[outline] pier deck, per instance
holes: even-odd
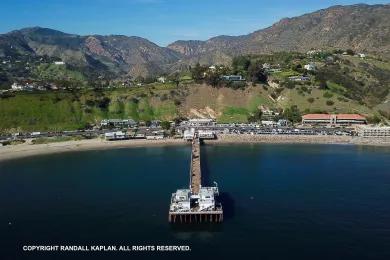
[[[219,194],[219,190],[217,185],[215,182],[215,187],[202,187],[201,161],[200,156],[200,140],[198,135],[195,132],[192,141],[190,173],[190,178],[189,189],[180,189],[175,193],[172,194],[168,219],[170,223],[186,223],[217,222],[223,222],[223,212],[222,205],[216,201],[216,198]]]
[[[199,194],[200,189],[201,185],[201,175],[200,154],[200,143],[199,138],[195,138],[192,142],[191,164],[190,173],[190,184],[191,190],[193,194]]]

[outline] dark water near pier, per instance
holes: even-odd
[[[170,196],[177,188],[188,187],[190,146],[123,149],[116,150],[69,153],[36,157],[0,163],[0,259],[132,259],[161,257],[195,259],[203,256],[207,259],[287,259],[390,259],[390,148],[332,145],[263,145],[202,146],[202,167],[205,182],[217,181],[220,187],[225,212],[224,223],[220,225],[186,226],[169,226],[167,216]],[[73,253],[33,252],[23,252],[22,245],[189,245],[192,252],[171,253],[163,252],[77,252]]]

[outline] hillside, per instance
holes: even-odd
[[[350,48],[356,51],[381,55],[390,57],[390,5],[368,5],[361,4],[349,6],[335,6],[312,13],[293,18],[285,18],[268,28],[256,31],[250,34],[241,36],[220,36],[204,41],[177,41],[167,47],[184,55],[185,62],[192,63],[200,62],[205,64],[216,63],[225,63],[230,58],[238,55],[249,54],[271,53],[281,51],[296,51],[305,52],[311,49],[335,49],[339,48],[344,49]]]
[[[106,36],[96,35],[82,36],[39,27],[27,28],[0,35],[0,58],[23,56],[38,57],[49,57],[59,59],[83,71],[87,78],[95,77],[94,73],[101,74],[111,77],[121,77],[127,75],[135,77],[140,76],[146,77],[171,72],[185,68],[198,62],[202,64],[227,64],[231,62],[232,57],[248,54],[257,54],[284,51],[293,51],[306,52],[311,49],[333,49],[338,48],[345,49],[350,48],[357,52],[364,52],[390,58],[390,5],[368,5],[360,4],[349,6],[335,6],[297,17],[283,19],[272,26],[243,36],[218,36],[205,41],[177,41],[166,47],[161,47],[145,39],[133,36],[113,35]]]
[[[143,76],[160,73],[166,70],[169,65],[175,62],[179,59],[179,55],[175,52],[167,48],[163,48],[145,39],[138,37],[130,37],[119,35],[101,36],[97,35],[83,36],[68,34],[55,30],[37,27],[33,27],[11,32],[0,36],[0,57],[13,57],[22,55],[33,56],[43,56],[54,57],[74,66],[85,70],[90,69],[106,73],[120,75]]]
[[[37,130],[76,129],[96,124],[103,118],[132,118],[136,120],[147,121],[155,119],[166,120],[183,117],[213,117],[222,122],[245,122],[255,117],[262,106],[282,112],[295,107],[300,113],[317,112],[360,113],[387,122],[390,118],[390,20],[390,5],[355,5],[351,6],[336,6],[294,18],[286,18],[268,28],[244,36],[220,36],[204,41],[178,41],[166,47],[161,47],[143,38],[118,35],[103,36],[97,35],[81,36],[39,27],[27,28],[0,35],[0,131],[18,130]],[[225,82],[222,75],[240,75],[248,80],[237,82]],[[7,90],[13,84],[33,87],[20,90]],[[157,83],[156,78],[166,73],[166,83]],[[306,70],[305,65],[313,65],[316,69]],[[305,80],[293,79],[305,76]],[[366,55],[355,55],[360,52]],[[312,49],[317,51],[306,53]]]

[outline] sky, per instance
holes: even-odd
[[[0,0],[0,34],[23,28],[37,26],[55,29],[65,32],[83,35],[98,34],[104,35],[117,34],[131,36],[138,36],[146,38],[161,46],[165,46],[177,40],[205,40],[218,35],[243,35],[270,26],[282,18],[297,16],[334,5],[347,5],[359,3],[374,4],[388,4],[390,0],[364,1],[342,0],[338,1],[330,0],[302,0],[298,1],[286,0]]]

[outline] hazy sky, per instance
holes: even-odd
[[[56,29],[69,33],[74,33],[83,35],[90,34],[113,34],[134,35],[144,37],[160,45],[164,46],[176,40],[181,39],[185,40],[194,39],[204,40],[217,35],[239,35],[246,34],[271,25],[282,18],[295,16],[331,6],[341,4],[345,5],[363,2],[369,4],[380,4],[389,3],[390,0],[382,1],[358,1],[344,0],[340,1],[328,0],[303,0],[299,1],[285,0],[141,0],[0,0],[0,33],[4,33],[9,31],[26,27],[38,26]]]

